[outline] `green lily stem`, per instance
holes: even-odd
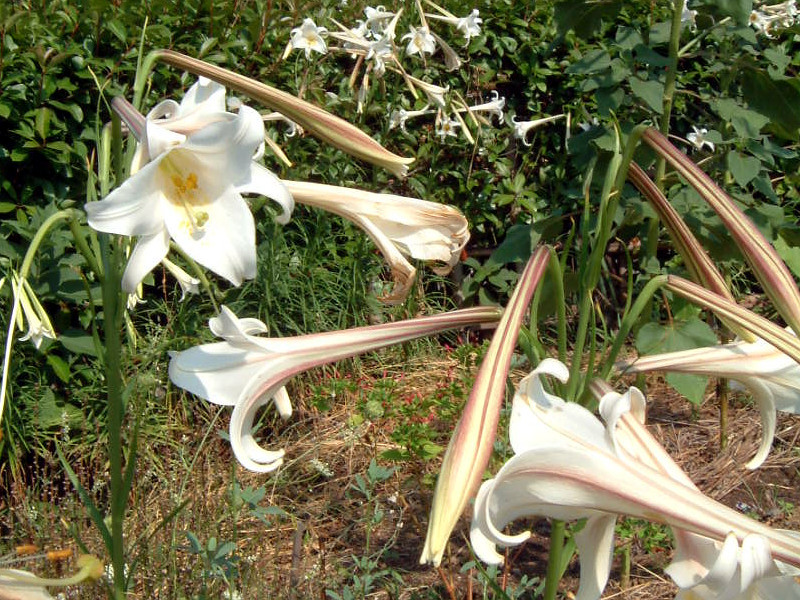
[[[562,558],[565,536],[565,522],[561,520],[551,520],[550,541],[547,570],[546,574],[545,587],[543,595],[543,600],[555,600],[555,599],[562,573]]]
[[[662,102],[662,112],[659,130],[664,136],[668,136],[676,82],[680,37],[682,25],[681,21],[684,5],[684,0],[674,0],[668,55],[669,65],[666,72]],[[663,191],[663,182],[666,166],[666,161],[663,157],[659,157],[656,173],[656,183]]]
[[[191,268],[194,274],[200,281],[209,298],[216,313],[218,314],[220,310],[214,294],[214,290],[203,269],[190,257],[185,253],[181,247],[172,242],[170,244],[171,249],[181,256]]]
[[[96,256],[89,246],[79,224],[77,216],[73,210],[73,214],[68,218],[67,223],[70,228],[76,247],[86,261],[91,271],[93,271],[99,282],[102,283],[104,279],[102,269],[96,258]],[[88,301],[92,303],[91,296]]]
[[[102,288],[103,304],[105,319],[104,327],[105,339],[105,368],[108,404],[107,415],[107,432],[109,440],[110,500],[112,546],[110,550],[114,578],[113,585],[113,597],[117,600],[122,600],[125,596],[124,548],[123,525],[127,498],[124,491],[122,449],[123,393],[121,370],[122,355],[121,330],[122,307],[120,266],[122,257],[118,240],[111,241],[107,239],[103,245],[105,251],[106,275]]]
[[[625,315],[621,323],[612,348],[605,360],[602,368],[599,374],[599,378],[603,379],[607,379],[614,365],[614,363],[628,335],[644,310],[651,305],[651,301],[656,291],[666,284],[668,276],[662,275],[653,278],[647,283],[633,304],[629,313]]]
[[[558,339],[558,346],[559,360],[565,363],[567,359],[567,335],[566,312],[566,301],[563,278],[563,271],[555,249],[550,247],[550,261],[548,266],[550,270],[551,280],[556,288],[555,292],[557,305],[556,307],[557,317]]]

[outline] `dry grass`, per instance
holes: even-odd
[[[235,543],[240,578],[236,581],[245,598],[325,598],[325,589],[341,592],[356,571],[353,558],[375,555],[377,568],[401,574],[403,584],[379,584],[371,598],[479,598],[484,587],[473,569],[461,574],[461,566],[471,559],[466,546],[467,520],[463,518],[440,571],[418,565],[438,460],[410,460],[397,464],[393,475],[375,485],[373,503],[353,489],[355,474],[365,475],[371,461],[395,446],[391,434],[399,424],[391,414],[359,422],[365,399],[378,380],[392,378],[392,395],[398,403],[441,393],[443,379],[466,392],[475,370],[446,355],[433,361],[428,357],[404,357],[398,364],[368,364],[334,400],[329,411],[320,411],[310,389],[331,389],[324,378],[339,377],[332,370],[293,384],[296,413],[289,422],[265,420],[265,445],[287,448],[286,465],[272,477],[246,472],[235,464],[228,443],[217,434],[227,429],[228,412],[193,399],[168,394],[169,435],[151,439],[142,434],[141,455],[128,521],[128,540],[139,540],[133,551],[138,560],[131,598],[199,598],[204,584],[209,584],[206,597],[219,598],[226,585],[203,574],[202,560],[187,551],[186,531],[192,531],[205,544],[211,537]],[[718,421],[712,400],[696,411],[656,378],[650,384],[649,427],[704,492],[775,526],[798,529],[797,442],[800,426],[796,417],[780,416],[774,449],[763,468],[748,472],[742,466],[754,453],[761,432],[756,408],[735,402],[730,411],[730,446],[717,453]],[[51,461],[12,483],[1,501],[3,547],[29,542],[43,548],[76,547],[71,531],[76,532],[90,551],[101,553],[101,543],[59,472],[57,463]],[[630,586],[620,591],[618,564],[603,598],[664,600],[674,598],[675,588],[663,573],[670,551],[645,554],[634,539]],[[534,523],[536,536],[510,554],[500,582],[514,585],[524,573],[542,576],[546,565],[546,522]],[[261,505],[282,507],[289,516],[270,516],[265,524],[244,507],[237,511],[230,504],[234,480],[243,488],[266,488]],[[103,502],[102,465],[84,465],[79,475],[98,501]],[[445,444],[453,422],[426,413],[431,428]],[[577,590],[577,560],[562,584],[567,598]],[[68,597],[102,597],[101,587],[82,588]],[[368,525],[376,507],[384,512],[380,524]],[[172,520],[161,523],[183,502],[187,503]],[[67,571],[67,567],[55,566],[50,571]]]

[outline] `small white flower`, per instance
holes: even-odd
[[[386,10],[384,6],[371,7],[369,6],[364,9],[366,18],[365,25],[373,37],[377,39],[384,33],[384,22],[394,17],[395,13]]]
[[[200,280],[191,276],[183,269],[165,257],[161,262],[178,282],[182,291],[182,295],[179,301],[183,301],[187,294],[199,294],[199,288]]]
[[[482,23],[482,19],[480,18],[478,9],[473,9],[468,16],[458,19],[456,25],[456,29],[464,34],[467,41],[480,34],[480,23]]]
[[[472,113],[483,112],[487,112],[497,117],[498,124],[502,124],[504,121],[504,116],[503,109],[505,105],[505,98],[500,96],[496,90],[492,90],[493,98],[491,101],[473,106],[467,107],[468,111]]]
[[[17,312],[16,318],[19,329],[23,329],[23,323],[27,324],[28,329],[26,333],[19,341],[29,341],[39,350],[44,338],[56,339],[55,331],[46,312],[26,279],[20,279],[15,275],[12,280],[12,287],[22,313]]]
[[[424,26],[417,28],[410,25],[410,32],[405,35],[400,39],[403,41],[410,40],[406,48],[406,55],[418,54],[422,57],[424,53],[433,54],[436,49],[436,43],[428,28]]]
[[[684,4],[681,17],[681,24],[684,25],[688,23],[691,31],[696,31],[697,27],[696,22],[696,18],[698,11],[694,10],[690,10],[686,4]]]
[[[306,58],[310,58],[312,50],[322,54],[327,54],[327,46],[322,36],[327,34],[327,29],[323,27],[317,27],[312,19],[305,18],[301,27],[292,29],[291,34],[291,47],[294,49],[304,49]]]
[[[436,129],[436,134],[444,141],[448,136],[455,137],[459,136],[457,130],[460,126],[459,121],[444,116],[438,123]]]
[[[697,128],[696,126],[692,125],[693,132],[687,133],[687,139],[696,149],[701,150],[706,146],[714,153],[715,148],[714,143],[705,138],[709,131],[705,128]]]
[[[412,111],[408,111],[404,109],[398,109],[391,112],[390,116],[389,129],[393,129],[399,126],[402,131],[406,132],[406,121],[410,118],[427,115],[435,114],[437,110],[429,109],[427,104],[423,109]]]
[[[531,131],[545,124],[552,122],[565,116],[564,114],[560,114],[553,116],[545,117],[530,121],[517,121],[515,116],[512,116],[511,120],[514,127],[514,137],[518,139],[522,140],[523,144],[527,146],[531,145],[527,140],[527,134]]]

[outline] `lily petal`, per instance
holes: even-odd
[[[229,431],[232,448],[239,462],[248,469],[259,472],[272,471],[282,464],[283,451],[269,451],[258,445],[253,434],[253,423],[259,409],[274,398],[281,416],[288,416],[292,410],[284,386],[286,381],[301,371],[382,347],[451,328],[499,319],[499,311],[491,308],[476,308],[375,326],[288,338],[265,338],[253,336],[249,332],[265,330],[263,323],[254,319],[240,320],[224,306],[220,315],[210,322],[211,330],[225,338],[225,342],[204,345],[173,354],[169,370],[171,379],[175,384],[215,403],[234,405]]]
[[[146,275],[167,256],[169,249],[169,232],[163,227],[153,234],[142,236],[133,250],[126,266],[122,279],[121,286],[124,291],[130,294],[137,294],[137,288]]]

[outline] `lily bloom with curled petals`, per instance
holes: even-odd
[[[442,21],[454,26],[464,35],[467,43],[469,43],[470,39],[480,34],[480,25],[483,21],[479,16],[479,9],[472,9],[471,13],[465,17],[459,18],[446,11],[437,6],[435,7],[443,13],[440,15],[426,13],[426,17],[433,19]]]
[[[761,338],[753,342],[739,341],[722,345],[668,353],[644,356],[622,367],[627,373],[637,373],[653,371],[662,371],[721,377],[733,380],[751,392],[762,416],[762,441],[756,454],[746,466],[752,470],[762,464],[769,452],[775,432],[777,410],[800,415],[800,364]]]
[[[241,194],[254,193],[270,197],[281,205],[283,213],[277,220],[285,224],[294,205],[291,196],[277,177],[252,159],[263,150],[264,126],[259,113],[243,105],[236,114],[225,112],[224,87],[202,78],[189,91],[180,105],[169,100],[156,106],[142,124],[141,116],[123,101],[115,104],[132,130],[139,133],[143,166],[130,178],[101,201],[88,203],[85,208],[90,226],[101,232],[140,237],[123,274],[122,287],[127,293],[134,293],[139,282],[168,254],[170,237],[194,260],[236,285],[255,276],[256,257],[254,220]]]
[[[284,338],[268,338],[252,335],[266,332],[266,326],[258,319],[239,319],[225,306],[221,313],[209,321],[211,331],[226,341],[198,346],[172,354],[169,369],[170,378],[174,384],[213,403],[233,406],[230,427],[230,442],[236,458],[247,469],[258,472],[271,472],[283,463],[284,450],[270,451],[259,445],[254,436],[254,420],[260,408],[273,400],[280,414],[287,418],[291,413],[291,404],[284,388],[286,381],[302,371],[390,345],[453,328],[494,321],[500,318],[500,310],[493,308],[475,308],[386,324],[339,331]]]
[[[378,247],[390,265],[395,284],[391,294],[380,299],[388,303],[402,302],[407,296],[415,277],[416,270],[405,257],[442,263],[434,272],[441,275],[448,273],[457,262],[469,238],[468,222],[461,212],[448,205],[395,195],[374,193],[356,189],[305,182],[285,181],[287,187],[297,202],[330,211],[352,221],[366,232]]]
[[[436,42],[428,28],[424,26],[417,28],[410,25],[410,32],[401,37],[401,41],[409,40],[406,50],[407,55],[419,54],[422,57],[424,53],[433,54],[436,49]]]
[[[312,50],[323,55],[327,53],[327,46],[322,36],[328,33],[326,27],[317,27],[311,18],[305,18],[301,26],[297,28],[292,29],[290,42],[292,49],[304,49],[306,58],[310,58]]]
[[[564,114],[560,114],[529,121],[517,121],[516,116],[512,116],[511,119],[514,129],[514,137],[521,140],[526,147],[532,145],[527,140],[527,134],[531,131],[543,125],[557,120],[566,116]]]
[[[80,568],[73,576],[61,579],[44,578],[38,577],[27,571],[16,569],[0,569],[0,600],[50,600],[54,597],[47,592],[47,587],[59,587],[72,586],[88,581],[99,579],[103,574],[103,563],[94,556],[83,555],[77,558],[76,564]]]
[[[546,374],[565,382],[569,374],[565,364],[546,358],[519,386],[513,402],[509,436],[515,454],[494,477],[481,486],[474,509],[471,538],[475,552],[484,562],[503,562],[495,548],[519,545],[530,537],[529,531],[514,535],[502,533],[507,524],[523,516],[543,516],[563,520],[588,519],[575,538],[581,560],[581,580],[577,600],[598,600],[608,580],[614,544],[614,528],[617,515],[625,514],[671,525],[676,536],[676,560],[667,570],[683,589],[679,598],[727,598],[741,600],[755,597],[773,600],[797,597],[799,589],[792,576],[800,565],[800,539],[788,533],[775,530],[703,495],[644,427],[644,396],[634,387],[623,395],[612,392],[604,395],[599,405],[606,427],[586,409],[546,392],[541,379]]]

